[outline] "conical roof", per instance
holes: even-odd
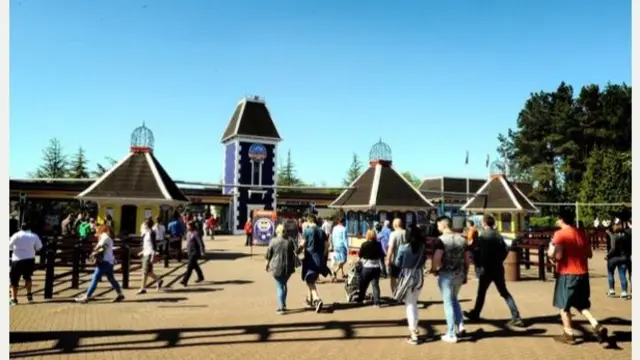
[[[348,189],[344,190],[341,194],[329,207],[347,210],[364,211],[372,210],[395,211],[408,211],[423,210],[434,207],[432,203],[428,200],[410,183],[400,174],[393,169],[390,165],[383,162],[378,162],[373,164],[354,181],[350,185]]]
[[[258,97],[242,99],[238,104],[224,132],[221,140],[224,142],[235,137],[248,137],[276,141],[280,141],[281,139],[274,122],[264,101]]]
[[[504,212],[514,212],[537,213],[539,211],[527,197],[502,174],[491,176],[477,192],[461,209],[463,211],[468,211],[483,212],[487,211]]]
[[[85,190],[76,197],[80,199],[95,201],[139,202],[168,204],[183,203],[188,203],[188,200],[155,157],[149,148],[136,148],[132,147],[132,151],[104,174]]]

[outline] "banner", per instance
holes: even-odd
[[[277,221],[277,212],[268,210],[254,210],[252,215],[253,223],[253,230],[252,234],[253,240],[253,245],[261,246],[265,246],[269,245],[270,241],[275,235],[275,229]]]

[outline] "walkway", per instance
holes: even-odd
[[[620,350],[610,350],[592,342],[570,347],[554,343],[550,337],[560,330],[559,319],[551,305],[553,282],[528,281],[509,284],[523,316],[534,323],[528,329],[512,331],[503,324],[508,317],[508,309],[495,290],[490,290],[483,316],[491,320],[467,325],[471,340],[453,345],[435,341],[419,346],[410,346],[403,341],[406,334],[404,307],[353,308],[337,305],[325,313],[317,314],[300,309],[285,316],[276,315],[275,290],[271,279],[264,271],[263,248],[254,248],[253,258],[242,244],[244,239],[240,237],[219,237],[214,241],[207,241],[207,248],[213,253],[203,266],[207,281],[199,286],[182,287],[176,284],[185,267],[165,275],[165,281],[170,287],[163,292],[137,296],[134,289],[126,291],[127,301],[116,305],[107,301],[114,293],[107,293],[108,283],[104,280],[96,294],[106,293],[104,300],[86,305],[75,304],[61,297],[74,295],[78,290],[63,290],[52,302],[44,302],[41,295],[36,296],[36,304],[11,307],[10,328],[10,358],[67,359],[244,359],[333,359],[366,356],[369,360],[410,359],[514,359],[617,359],[631,357],[631,302],[605,297],[606,284],[602,254],[597,254],[593,262],[592,297],[594,311],[617,337]],[[421,325],[429,334],[442,333],[444,329],[443,310],[433,277],[429,279],[423,292],[424,309],[420,310]],[[301,308],[305,291],[297,272],[291,282],[289,303],[290,308]],[[323,284],[320,289],[326,303],[344,301],[343,284]],[[462,289],[463,308],[471,308],[477,282],[473,279]],[[383,293],[388,294],[388,281],[382,281]],[[134,287],[138,284],[139,275],[134,275],[131,282]]]

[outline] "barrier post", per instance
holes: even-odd
[[[130,265],[130,247],[126,244],[122,246],[121,251],[122,262],[121,266],[122,274],[122,289],[129,289]]]
[[[47,258],[46,263],[45,275],[44,294],[44,299],[51,299],[53,296],[53,292],[55,272],[55,265],[56,251],[53,249],[49,249],[46,253]]]
[[[524,249],[524,257],[526,261],[525,263],[525,267],[528,271],[529,270],[531,266],[530,261],[530,247],[529,249],[528,247]]]
[[[545,254],[545,245],[541,243],[538,247],[538,277],[540,281],[546,281],[546,276],[545,269],[547,265],[545,259],[546,259]]]
[[[82,245],[75,245],[73,249],[72,258],[72,268],[71,289],[79,289],[79,278],[81,263],[81,251]]]
[[[165,241],[165,245],[163,251],[164,264],[164,268],[168,268],[169,266],[169,258],[171,241],[171,237],[166,237],[164,243]]]

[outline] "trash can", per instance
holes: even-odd
[[[507,256],[505,260],[505,281],[520,281],[520,249],[516,246],[512,246],[509,250]]]

